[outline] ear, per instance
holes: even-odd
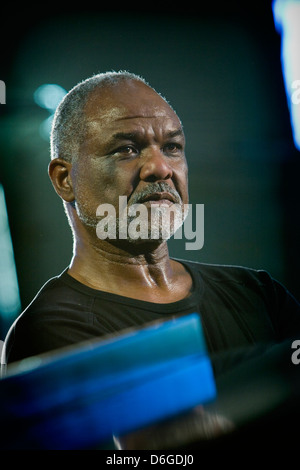
[[[72,181],[71,176],[71,172],[72,164],[60,158],[57,158],[50,161],[48,168],[48,173],[53,185],[56,192],[63,200],[67,202],[71,202],[75,199],[73,191]]]

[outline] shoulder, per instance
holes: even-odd
[[[210,264],[183,260],[179,260],[197,276],[200,282],[209,294],[216,293],[226,293],[226,295],[233,295],[235,298],[254,299],[264,302],[270,312],[275,315],[278,312],[291,312],[296,315],[299,326],[300,303],[282,282],[273,277],[267,270],[259,269],[236,265],[232,265]]]
[[[30,308],[33,305],[40,299],[47,298],[48,300],[53,299],[53,292],[56,291],[62,287],[62,282],[61,280],[62,274],[51,278],[42,285],[42,286],[37,292],[33,299],[27,307],[26,310]]]
[[[249,285],[253,283],[259,286],[265,286],[273,282],[274,280],[270,274],[266,270],[258,269],[237,265],[213,264],[199,262],[181,259],[175,259],[194,272],[201,276],[203,280],[208,282],[223,283],[230,282],[245,285]]]
[[[85,309],[89,301],[90,295],[89,288],[79,283],[67,274],[67,269],[60,274],[49,279],[41,288],[30,303],[17,319],[17,323],[28,322],[37,316],[41,319],[49,313],[53,317],[57,312],[61,316],[62,312],[66,313],[70,310],[74,311],[74,308],[81,306]]]
[[[198,277],[200,283],[210,292],[224,291],[238,293],[244,296],[253,295],[260,297],[272,308],[275,306],[283,306],[288,304],[299,310],[300,306],[299,302],[283,283],[272,276],[267,270],[261,269],[256,269],[245,266],[235,265],[231,265],[213,264],[176,259],[193,272],[194,276]]]
[[[64,283],[64,272],[59,275],[48,280],[41,288],[30,303],[16,319],[11,326],[6,336],[4,343],[2,358],[10,356],[12,359],[19,360],[24,351],[30,355],[32,351],[38,350],[43,352],[43,347],[48,348],[48,341],[49,333],[56,329],[58,322],[66,321],[66,316],[62,314],[62,306],[64,301],[67,301],[68,296],[71,297],[68,293],[71,289]]]

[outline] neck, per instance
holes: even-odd
[[[113,290],[114,283],[119,288],[121,283],[141,283],[150,286],[166,287],[172,279],[172,270],[166,241],[160,244],[148,244],[148,246],[127,243],[122,246],[113,245],[106,241],[97,242],[97,244],[88,243],[84,243],[75,239],[74,245],[73,256],[69,269],[69,274],[86,284],[98,289]]]
[[[189,295],[192,287],[192,278],[182,264],[170,259],[168,249],[167,242],[148,241],[142,244],[128,242],[124,240],[111,242],[95,238],[95,230],[82,226],[73,213],[73,228],[74,250],[68,273],[80,282],[95,289],[141,300],[158,303],[167,303],[179,300]]]

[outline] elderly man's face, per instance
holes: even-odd
[[[112,204],[119,211],[119,196],[126,196],[128,207],[133,203],[143,203],[149,208],[154,204],[188,204],[187,167],[184,150],[185,140],[180,121],[176,114],[158,94],[142,83],[135,81],[127,81],[113,88],[93,91],[85,108],[87,125],[85,138],[80,150],[80,156],[72,167],[72,179],[78,215],[84,224],[93,226],[97,224],[96,213],[97,207],[101,204]]]

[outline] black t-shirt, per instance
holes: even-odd
[[[158,319],[169,319],[175,316],[196,312],[200,315],[209,353],[213,353],[267,343],[275,343],[290,338],[300,338],[300,305],[282,284],[273,279],[267,272],[236,266],[212,265],[180,260],[176,260],[182,263],[192,276],[193,288],[189,296],[173,303],[161,304],[138,300],[90,288],[71,277],[66,270],[60,275],[49,280],[38,293],[31,303],[13,324],[7,336],[5,347],[6,363],[17,361],[27,357],[44,353],[109,334],[119,332],[130,327],[140,326]]]

